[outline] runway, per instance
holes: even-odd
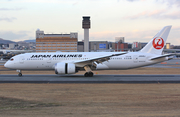
[[[21,77],[20,77],[16,75],[1,75],[0,79],[0,83],[180,83],[180,75],[94,75],[94,77],[85,77],[82,75],[24,75]]]

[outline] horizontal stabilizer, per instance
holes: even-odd
[[[154,60],[166,57],[173,56],[176,54],[165,54],[163,55],[157,56],[150,58],[150,60]]]

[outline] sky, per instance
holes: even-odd
[[[167,42],[168,42],[174,45],[180,45],[180,0],[0,0],[0,38],[15,41],[22,41],[24,40],[35,39],[35,33],[37,29],[43,30],[47,34],[64,34],[72,32],[78,32],[78,41],[83,40],[84,36],[84,31],[82,28],[82,24],[83,16],[90,16],[91,23],[91,27],[89,30],[89,36],[90,41],[109,41],[114,42],[116,37],[125,37],[125,41],[130,43],[135,42],[147,42],[151,40],[159,30],[168,25],[173,25],[169,35]]]

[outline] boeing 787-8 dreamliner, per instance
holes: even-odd
[[[83,75],[86,77],[92,77],[93,75],[92,69],[93,70],[114,70],[129,69],[150,65],[155,64],[164,61],[169,60],[169,56],[171,56],[171,54],[166,54],[162,55],[162,51],[166,42],[169,33],[171,28],[171,26],[166,26],[156,34],[146,46],[139,51],[137,52],[65,52],[43,53],[27,53],[18,55],[13,57],[5,63],[4,67],[17,70],[19,76],[22,76],[21,70],[54,70],[56,74],[73,74],[83,69],[87,72]]]

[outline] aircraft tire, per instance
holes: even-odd
[[[86,77],[93,77],[93,72],[87,72],[83,75]]]
[[[22,73],[19,73],[18,76],[21,77],[22,75]]]
[[[89,77],[93,77],[93,72],[89,72]]]
[[[89,75],[87,71],[84,75],[86,77],[90,76]]]

